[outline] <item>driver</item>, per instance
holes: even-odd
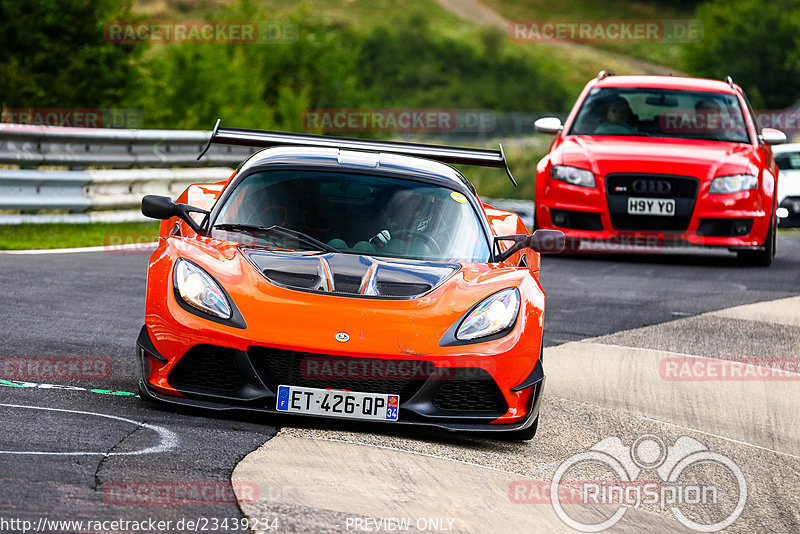
[[[395,193],[387,204],[384,213],[375,222],[375,226],[381,229],[367,242],[376,251],[383,249],[392,253],[400,253],[423,257],[430,255],[432,247],[430,233],[433,227],[436,200],[433,196],[413,190],[402,190]],[[361,242],[356,247],[365,243]]]
[[[616,96],[605,102],[605,119],[596,128],[595,133],[608,135],[619,134],[626,134],[636,132],[636,117],[632,111],[627,100],[620,96]]]

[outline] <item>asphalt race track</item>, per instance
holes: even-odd
[[[513,459],[522,449],[548,465],[557,465],[590,426],[609,435],[631,423],[622,405],[591,407],[592,399],[564,400],[550,376],[540,434],[529,444],[494,445],[491,440],[444,438],[425,432],[409,432],[326,422],[320,424],[249,416],[213,417],[196,411],[165,409],[148,405],[135,396],[134,340],[142,324],[147,253],[94,252],[61,254],[0,254],[0,357],[3,362],[0,392],[0,519],[99,520],[206,520],[244,517],[229,485],[235,468],[246,456],[266,443],[265,454],[279,454],[289,462],[291,452],[278,439],[271,441],[281,425],[280,440],[294,439],[314,450],[320,440],[338,443],[358,441],[387,447],[370,451],[378,460],[396,448],[450,459],[456,446],[470,464],[484,461],[500,471],[530,476],[526,468],[515,468]],[[545,257],[541,280],[547,294],[546,346],[554,351],[588,339],[609,339],[620,346],[685,353],[679,328],[670,328],[671,321],[687,321],[693,336],[718,335],[721,327],[708,312],[800,295],[800,234],[780,235],[777,257],[771,268],[738,268],[734,256],[726,253]],[[783,477],[774,491],[753,497],[770,503],[775,528],[782,532],[800,529],[796,494],[782,506],[781,496],[800,486],[796,456],[785,453],[780,461],[764,457],[768,452],[745,453],[725,449],[749,476],[757,477],[757,470],[780,469]],[[17,359],[55,361],[61,356],[109,363],[109,372],[90,380],[74,380],[41,370],[39,377],[14,376],[5,363]],[[334,507],[307,504],[282,508],[282,531],[346,530],[345,517]],[[751,350],[792,350],[794,331],[780,331],[768,325],[764,331],[775,335],[731,337],[723,353]],[[164,484],[173,492],[179,487],[213,488],[213,497],[154,503],[128,489],[149,484],[150,492]],[[664,431],[642,421],[629,434]],[[281,465],[261,463],[259,470],[268,477],[272,468],[279,477]],[[749,531],[758,521],[742,521],[740,531]],[[451,529],[472,531],[466,519]],[[629,514],[633,531],[639,516]],[[402,513],[387,507],[384,516]],[[773,414],[779,419],[796,414]],[[249,470],[250,481],[259,471]],[[426,468],[437,469],[434,459]],[[116,527],[107,530],[134,531]]]

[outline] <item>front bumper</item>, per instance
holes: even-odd
[[[538,228],[551,228],[563,231],[567,237],[567,247],[571,250],[588,250],[616,252],[641,248],[656,249],[671,247],[720,247],[739,250],[762,248],[769,229],[771,200],[764,197],[760,189],[725,195],[712,195],[707,192],[708,185],[690,177],[663,175],[633,175],[617,173],[600,178],[596,188],[583,188],[540,176],[544,183],[536,198],[536,222]],[[675,203],[674,215],[630,215],[627,211],[627,201],[629,197],[646,198],[655,200],[672,199]],[[633,192],[632,184],[635,178],[640,182],[642,178],[671,183],[670,193]],[[582,243],[595,243],[593,248]]]
[[[303,362],[357,360],[387,363],[385,359],[352,358],[295,352],[282,349],[254,346],[241,350],[210,345],[196,345],[180,357],[166,375],[166,385],[159,371],[171,360],[158,352],[147,329],[143,326],[136,344],[141,376],[139,387],[141,395],[161,402],[186,405],[218,411],[252,411],[288,415],[276,410],[277,386],[281,384],[399,394],[401,399],[398,423],[462,431],[498,432],[523,430],[531,426],[537,418],[545,379],[540,358],[530,376],[509,391],[502,392],[490,374],[481,368],[438,367],[430,361],[409,376],[346,376],[309,376],[302,366]],[[404,360],[418,364],[421,360]]]

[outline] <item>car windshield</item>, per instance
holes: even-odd
[[[742,108],[736,96],[731,94],[713,92],[640,88],[593,88],[583,102],[569,133],[575,135],[653,136],[746,143],[750,142]]]
[[[782,152],[775,154],[775,162],[780,170],[800,170],[800,152]]]
[[[433,261],[488,262],[490,253],[487,239],[473,207],[461,193],[441,186],[399,178],[321,171],[274,170],[255,173],[243,179],[224,204],[212,228],[212,235],[217,238],[290,250],[336,252]]]

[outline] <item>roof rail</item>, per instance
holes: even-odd
[[[208,143],[197,159],[199,160],[209,149],[212,143],[257,147],[294,146],[336,148],[348,150],[388,153],[420,157],[446,163],[471,165],[488,167],[503,168],[511,181],[516,186],[516,182],[508,167],[507,161],[501,143],[498,150],[453,147],[449,146],[336,137],[320,135],[300,134],[250,129],[230,128],[221,128],[219,118],[211,134]]]
[[[731,77],[732,76],[727,76],[726,80],[730,87],[733,88],[734,88],[734,83]]]
[[[609,70],[601,70],[598,74],[596,78],[597,82],[609,76],[614,76],[616,72]]]

